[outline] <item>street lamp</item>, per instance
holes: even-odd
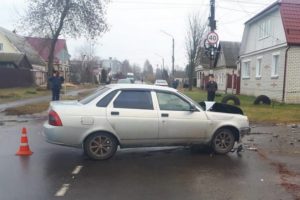
[[[175,60],[174,53],[175,44],[175,40],[173,36],[173,35],[170,34],[163,30],[160,31],[166,35],[170,36],[172,39],[172,79],[174,79],[174,64]]]

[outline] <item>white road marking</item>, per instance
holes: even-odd
[[[63,184],[61,188],[56,192],[55,196],[59,197],[60,196],[64,196],[68,189],[69,189],[70,185],[71,184]]]
[[[79,165],[77,166],[76,166],[72,173],[73,175],[78,174],[83,167],[84,166]]]

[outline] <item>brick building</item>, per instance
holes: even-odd
[[[240,52],[239,66],[241,71],[241,94],[252,95],[254,96],[265,95],[274,100],[287,103],[300,103],[300,22],[300,2],[297,0],[278,0],[261,12],[246,22]]]

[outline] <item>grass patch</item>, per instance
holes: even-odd
[[[33,87],[29,87],[25,88],[14,88],[0,89],[0,103],[3,103],[17,100],[24,99],[41,96],[49,95],[50,93],[51,92],[47,90],[43,90]]]
[[[40,102],[42,103],[38,103],[30,104],[26,105],[12,108],[9,108],[5,110],[6,115],[22,115],[40,113],[47,110],[49,107],[49,102]],[[76,100],[81,99],[93,92],[94,91],[88,91],[86,92],[82,92],[77,95],[79,96],[69,96],[61,95],[61,100]]]
[[[240,107],[248,117],[251,122],[279,123],[283,123],[287,124],[292,123],[300,123],[300,105],[296,104],[286,104],[275,102],[272,103],[272,105],[254,105],[253,103],[255,99],[253,96],[237,95],[241,103]],[[195,89],[192,91],[182,90],[182,92],[197,102],[204,101],[207,99],[207,95],[205,91]],[[220,103],[225,94],[220,94],[222,95],[217,95],[215,101]],[[234,102],[230,102],[231,104]]]
[[[5,111],[6,115],[22,115],[29,114],[40,113],[47,110],[49,106],[49,102],[42,102],[40,103],[30,104],[22,106],[11,108],[6,109]]]
[[[26,99],[36,97],[42,96],[51,95],[51,90],[47,90],[46,85],[43,86],[33,87],[18,88],[14,88],[0,89],[0,103],[4,103],[18,100],[22,99]],[[97,85],[89,84],[80,85],[76,85],[68,83],[66,83],[67,92],[71,91],[69,90],[82,89],[87,89],[99,87]],[[63,94],[64,92],[64,85],[61,91]]]
[[[37,91],[35,90],[28,90],[24,92],[26,93],[24,94],[32,94],[30,95],[34,94],[37,94]]]

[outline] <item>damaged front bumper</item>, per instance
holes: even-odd
[[[245,136],[246,135],[250,134],[251,130],[251,128],[249,127],[242,127],[244,128],[240,128],[239,132],[240,130],[240,137],[241,135],[240,141],[241,139],[241,138]]]
[[[239,133],[240,131],[240,136],[239,141],[236,142],[233,149],[232,148],[231,152],[235,152],[239,153],[244,151],[242,140],[242,138],[246,135],[250,134],[251,130],[251,128],[249,127],[242,127],[244,128],[240,128]]]

